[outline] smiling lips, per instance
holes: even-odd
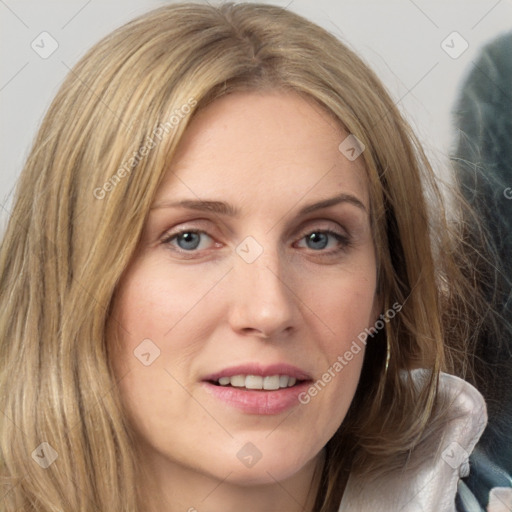
[[[248,414],[269,415],[278,414],[293,406],[300,405],[298,395],[306,389],[312,380],[309,374],[292,365],[284,364],[277,364],[264,367],[256,364],[249,364],[229,368],[208,376],[203,381],[206,391],[228,405]]]

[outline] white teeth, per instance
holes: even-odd
[[[264,377],[263,382],[263,389],[268,390],[275,390],[279,389],[280,385],[280,377],[279,375],[275,375],[273,376],[268,376]]]
[[[222,377],[218,379],[218,384],[222,386],[243,387],[248,389],[265,390],[276,390],[282,388],[292,387],[296,384],[297,380],[295,377],[290,377],[286,375],[276,375],[263,377],[254,375],[236,375],[231,377]]]
[[[245,383],[246,379],[245,376],[241,375],[231,376],[230,381],[231,385],[235,387],[245,387]]]
[[[263,377],[259,376],[249,375],[245,377],[245,387],[248,389],[263,389]]]

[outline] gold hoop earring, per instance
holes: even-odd
[[[387,374],[388,370],[391,353],[389,338],[387,335],[386,339],[387,349],[386,355],[385,370],[385,374]]]

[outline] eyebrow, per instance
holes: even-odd
[[[153,206],[150,210],[165,208],[176,208],[180,207],[193,210],[210,212],[231,217],[239,217],[240,211],[232,205],[222,201],[202,199],[203,200],[194,200],[186,199],[173,202],[160,202]],[[367,212],[365,205],[354,195],[343,193],[336,196],[329,198],[307,205],[300,209],[299,215],[305,215],[321,209],[327,208],[338,204],[345,203],[351,204]]]

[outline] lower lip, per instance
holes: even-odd
[[[249,390],[228,386],[215,385],[209,382],[202,383],[206,391],[230,406],[249,414],[266,415],[276,415],[300,404],[299,395],[307,389],[310,385],[309,381],[305,381],[292,387],[272,391],[258,390]]]

